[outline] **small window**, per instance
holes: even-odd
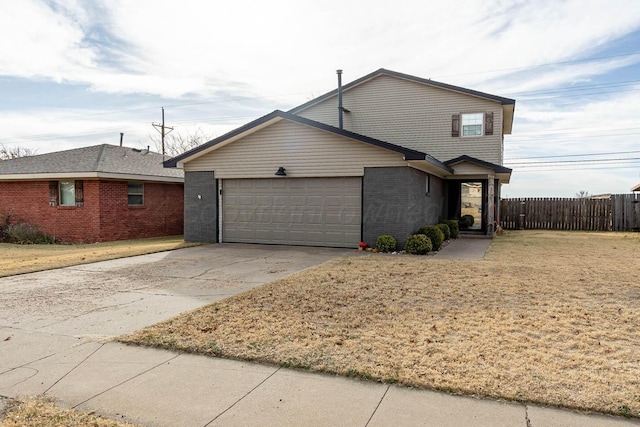
[[[76,206],[75,187],[75,181],[60,181],[59,184],[59,206]]]
[[[136,183],[128,182],[128,206],[144,206],[144,183]]]
[[[462,136],[483,136],[483,127],[484,117],[483,113],[475,113],[471,114],[461,114],[462,130]]]

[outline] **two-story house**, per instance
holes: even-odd
[[[468,214],[474,217],[473,231],[489,235],[494,232],[501,184],[509,182],[511,170],[503,166],[503,135],[511,133],[515,101],[505,98],[387,70],[381,69],[343,86],[339,70],[337,89],[286,112],[275,111],[166,162],[164,166],[183,168],[185,172],[185,239],[189,241],[258,243],[342,247],[356,247],[361,240],[373,245],[379,234],[392,234],[401,246],[419,227]]]

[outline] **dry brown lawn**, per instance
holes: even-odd
[[[65,409],[55,406],[52,400],[41,397],[36,397],[27,399],[10,401],[4,419],[0,415],[0,427],[85,427],[89,426],[94,427],[135,427],[131,424],[114,421],[97,416],[92,413],[81,413],[73,410]]]
[[[431,257],[376,255],[338,259],[144,329],[121,339],[125,342],[231,358],[245,359],[456,393],[543,404],[640,417],[640,234],[527,231],[510,232],[495,239],[483,261],[446,261]]]
[[[182,236],[167,237],[87,244],[41,245],[25,245],[0,243],[0,277],[45,270],[118,258],[147,254],[186,247],[195,245],[185,243]]]

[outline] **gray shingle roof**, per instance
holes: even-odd
[[[95,172],[99,175],[137,175],[145,179],[151,179],[157,176],[160,180],[167,179],[182,179],[184,175],[182,170],[163,168],[164,156],[159,153],[107,144],[99,145],[13,159],[0,161],[0,179],[5,175],[13,175],[66,174],[77,173],[81,175]]]

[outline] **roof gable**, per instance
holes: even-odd
[[[27,179],[35,179],[39,177],[46,179],[62,176],[91,177],[98,178],[102,177],[117,178],[118,176],[137,177],[142,180],[177,181],[183,181],[183,172],[176,170],[168,170],[163,167],[164,156],[147,150],[143,150],[106,144],[98,145],[6,160],[0,161],[0,179],[19,179],[23,177]]]
[[[402,154],[405,160],[424,160],[441,169],[446,172],[450,172],[450,168],[443,163],[425,153],[410,149],[338,128],[322,123],[278,110],[271,113],[193,149],[183,154],[168,160],[164,163],[165,167],[178,167],[187,162],[194,160],[199,157],[215,150],[266,127],[281,120],[287,120],[337,135],[382,148]]]
[[[498,103],[502,106],[504,118],[503,123],[503,133],[510,134],[512,129],[515,101],[514,99],[503,97],[444,83],[411,75],[381,68],[371,73],[342,86],[343,93],[383,75],[399,79],[401,79],[441,89]],[[338,95],[338,88],[324,94],[290,110],[288,112],[292,114],[297,114],[322,102]]]

